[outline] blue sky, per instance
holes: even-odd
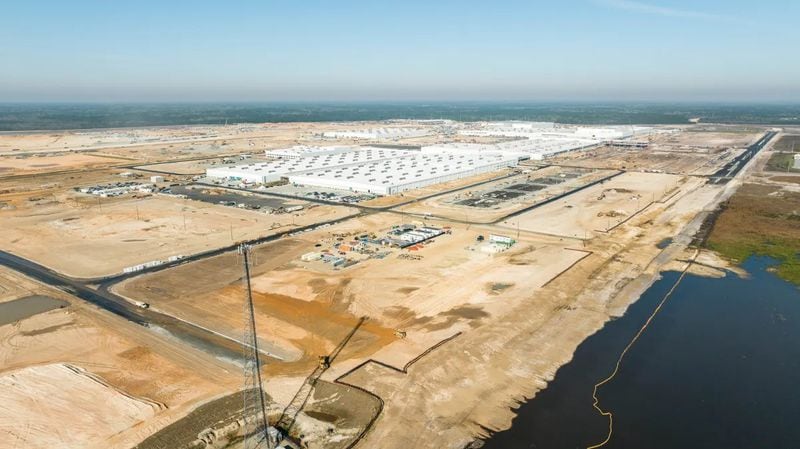
[[[426,100],[578,101],[635,100],[666,101],[800,101],[800,1],[680,1],[672,0],[458,1],[441,0],[365,1],[258,0],[254,1],[29,1],[4,3],[0,23],[0,102],[31,101],[341,101]]]

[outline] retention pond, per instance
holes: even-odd
[[[686,275],[644,332],[626,354],[615,377],[598,389],[599,407],[613,413],[613,433],[604,448],[648,449],[699,448],[797,448],[800,441],[800,387],[800,289],[780,279],[769,270],[772,260],[765,258],[751,258],[743,266],[752,275],[746,280],[730,273],[722,279]],[[620,318],[612,321],[578,347],[573,360],[558,371],[554,380],[532,400],[521,406],[510,430],[497,433],[485,442],[484,449],[515,448],[559,449],[592,447],[604,441],[609,431],[609,420],[592,407],[593,386],[611,374],[620,354],[680,277],[679,273],[667,272]]]
[[[0,326],[16,322],[41,313],[68,306],[68,302],[46,296],[34,295],[6,302],[0,303]]]

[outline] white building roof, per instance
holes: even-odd
[[[257,182],[272,182],[290,174],[319,169],[325,169],[393,158],[404,157],[414,153],[403,150],[366,147],[353,147],[350,151],[338,153],[316,154],[307,157],[289,158],[224,167],[218,167],[207,169],[207,175],[212,177],[227,178],[239,178]]]
[[[384,194],[389,194],[494,170],[517,165],[518,157],[496,154],[418,154],[409,156],[363,163],[355,165],[334,167],[303,172],[289,177],[290,182],[307,185]]]
[[[265,154],[269,157],[289,157],[287,158],[342,153],[352,151],[357,151],[361,149],[360,147],[348,146],[318,146],[297,145],[287,148],[265,150]]]
[[[389,128],[376,128],[355,130],[328,131],[323,133],[323,137],[330,138],[343,138],[366,139],[387,139],[391,140],[403,138],[419,137],[429,135],[433,132],[425,128],[419,128],[391,127]]]
[[[489,144],[450,143],[422,147],[422,153],[502,154],[513,155],[522,158],[540,159],[559,153],[583,148],[613,139],[619,139],[650,132],[652,128],[624,126],[591,126],[558,125],[547,122],[492,122],[480,124],[476,127],[459,131],[462,135],[509,137],[516,137],[518,140]]]

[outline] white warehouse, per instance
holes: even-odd
[[[360,147],[348,152],[320,154],[295,158],[285,158],[263,162],[255,162],[248,164],[210,168],[206,170],[207,176],[215,178],[223,178],[263,184],[278,181],[283,177],[301,172],[363,163],[407,156],[414,153],[402,150],[365,147]]]
[[[515,166],[518,164],[518,158],[514,156],[495,154],[478,155],[474,154],[417,154],[379,161],[372,161],[350,166],[321,169],[299,173],[289,176],[289,181],[298,184],[386,195],[394,194],[409,190]]]
[[[598,144],[597,140],[585,139],[536,138],[532,139],[523,139],[492,144],[460,143],[447,143],[424,146],[420,149],[424,153],[436,154],[443,153],[466,154],[501,154],[509,156],[515,156],[521,159],[530,159],[539,160],[562,152],[575,150]]]
[[[316,146],[297,145],[287,148],[266,150],[265,153],[266,157],[295,159],[297,158],[320,155],[343,153],[353,151],[357,151],[361,149],[360,147],[348,146]]]
[[[379,140],[377,139],[392,140],[405,138],[420,137],[430,135],[433,131],[422,128],[411,128],[397,127],[395,128],[377,128],[357,130],[327,131],[323,133],[323,137],[328,138],[366,139]]]

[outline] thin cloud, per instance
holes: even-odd
[[[718,14],[689,10],[666,7],[629,0],[595,0],[595,3],[608,7],[620,10],[667,17],[695,19],[717,21],[737,21],[728,16]]]

